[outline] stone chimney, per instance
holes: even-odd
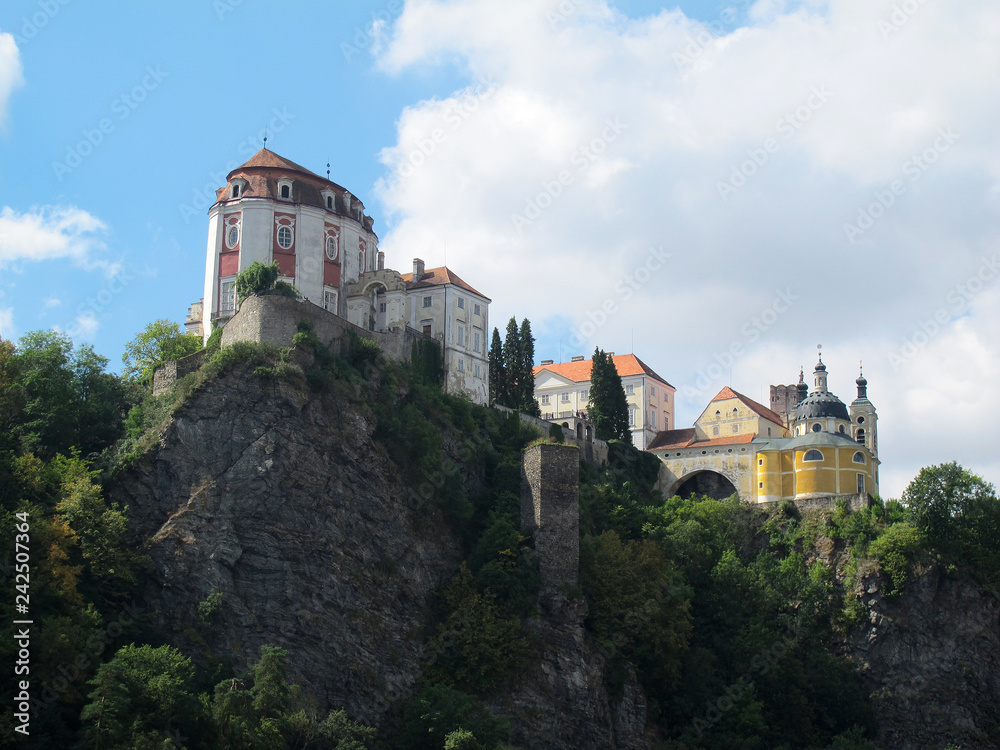
[[[384,263],[385,259],[385,255],[383,251],[379,251],[377,255],[377,270],[384,270],[385,265]]]
[[[413,263],[413,281],[416,282],[423,278],[425,270],[425,265],[423,260],[418,258],[414,258]]]

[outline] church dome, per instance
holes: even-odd
[[[847,407],[837,396],[827,391],[814,391],[798,404],[796,408],[796,419],[803,419],[829,417],[850,421]]]

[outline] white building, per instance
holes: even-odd
[[[489,328],[488,306],[491,300],[468,284],[446,266],[427,270],[422,259],[413,259],[413,273],[401,275],[406,287],[406,321],[409,326],[426,335],[439,339],[443,346],[446,393],[466,393],[475,403],[486,404],[489,398],[488,336]]]
[[[372,218],[366,215],[361,201],[344,188],[264,148],[227,176],[227,185],[217,190],[217,202],[210,208],[204,298],[190,307],[187,330],[201,334],[206,341],[214,328],[224,324],[237,312],[236,277],[254,262],[279,264],[280,279],[295,286],[304,298],[364,329],[381,331],[400,330],[407,326],[438,340],[442,346],[446,392],[467,394],[475,403],[488,403],[488,298],[445,267],[425,271],[422,259],[413,260],[414,273],[404,275],[384,267],[384,255],[379,249]]]
[[[676,389],[633,354],[618,355],[610,354],[623,385],[629,409],[629,421],[634,446],[644,450],[660,431],[674,429],[674,394]],[[543,420],[556,421],[587,413],[590,401],[590,383],[592,360],[578,355],[569,362],[555,363],[551,360],[545,360],[534,369],[535,383],[535,397],[539,404]]]
[[[364,204],[344,188],[264,148],[228,175],[226,186],[217,190],[217,202],[210,208],[205,283],[202,316],[202,335],[207,339],[215,325],[224,324],[236,311],[235,279],[238,274],[256,261],[267,264],[277,260],[282,280],[295,285],[304,297],[339,315],[346,314],[344,287],[358,280],[362,272],[375,270],[378,260],[377,237],[372,229],[373,219],[364,213]]]

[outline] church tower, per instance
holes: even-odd
[[[853,435],[858,443],[864,445],[870,449],[873,455],[877,457],[878,450],[877,433],[877,416],[875,408],[867,396],[867,387],[868,381],[864,378],[863,369],[857,381],[857,398],[850,404],[850,413]]]

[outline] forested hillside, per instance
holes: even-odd
[[[901,498],[864,510],[801,514],[790,502],[766,512],[734,500],[663,498],[655,490],[657,459],[616,442],[607,467],[581,464],[581,566],[579,587],[561,592],[563,610],[582,617],[580,640],[538,606],[538,571],[531,540],[519,532],[521,450],[540,436],[518,419],[441,393],[434,354],[415,350],[415,364],[398,367],[360,338],[343,357],[326,352],[304,325],[291,352],[247,344],[208,352],[203,367],[155,399],[142,383],[106,373],[107,361],[51,332],[0,344],[0,487],[5,619],[16,620],[14,538],[25,523],[30,530],[30,737],[20,736],[9,711],[0,720],[0,735],[22,747],[137,748],[570,748],[560,731],[607,732],[608,746],[670,749],[1000,747],[997,584],[1000,580],[1000,505],[991,486],[953,463],[924,469]],[[5,665],[15,664],[18,647],[8,639],[0,648]],[[16,686],[5,680],[3,698],[13,706]],[[578,683],[551,676],[564,666]]]

